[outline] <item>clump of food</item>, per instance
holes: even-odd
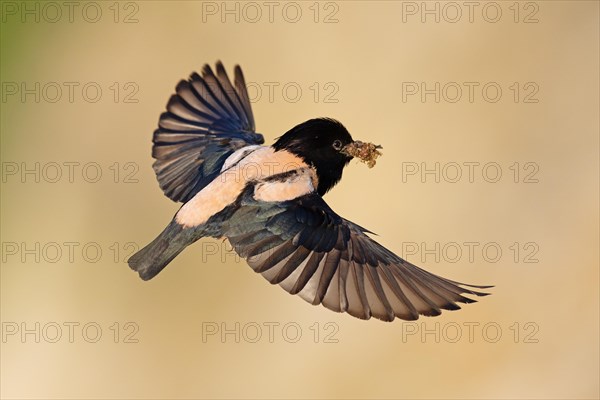
[[[367,143],[359,141],[354,141],[344,147],[343,152],[353,157],[359,158],[362,162],[366,163],[369,168],[375,166],[377,158],[383,154],[378,150],[382,148],[380,145],[375,145],[372,143]]]

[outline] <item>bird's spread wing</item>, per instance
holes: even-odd
[[[180,81],[176,88],[176,94],[172,95],[167,104],[167,111],[160,116],[159,127],[154,133],[152,155],[156,160],[153,166],[161,188],[168,197],[175,201],[186,202],[218,175],[226,158],[239,148],[265,143],[262,135],[255,133],[255,125],[245,81],[240,66],[235,67],[234,85],[230,81],[222,64],[217,61],[215,74],[209,65],[205,65],[201,76],[196,73],[192,74],[189,79]]]
[[[461,284],[432,274],[402,259],[367,236],[365,229],[337,215],[318,194],[312,193],[293,200],[280,203],[257,201],[246,195],[239,208],[226,223],[224,234],[238,253],[247,260],[250,266],[273,284],[278,284],[292,294],[297,294],[314,305],[319,304],[338,312],[345,312],[362,319],[368,319],[372,316],[385,321],[391,321],[396,317],[407,320],[415,320],[421,315],[431,316],[440,314],[442,309],[454,310],[460,308],[456,303],[470,303],[475,301],[462,295],[467,294],[479,296],[488,294],[466,288],[486,288],[490,286],[477,286]]]

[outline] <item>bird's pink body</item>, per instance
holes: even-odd
[[[275,151],[271,146],[254,146],[250,153],[242,157],[249,149],[243,148],[238,150],[226,160],[220,175],[198,193],[180,209],[176,216],[176,222],[187,228],[195,227],[204,223],[212,216],[216,214],[235,201],[248,182],[254,181],[258,182],[255,198],[264,201],[282,201],[291,200],[313,191],[317,184],[316,173],[301,158],[287,151]],[[269,177],[296,170],[300,173],[283,181],[259,182]]]

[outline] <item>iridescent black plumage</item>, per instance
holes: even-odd
[[[322,196],[340,181],[344,167],[348,164],[352,157],[335,150],[333,143],[338,139],[342,147],[353,142],[351,135],[341,123],[333,119],[327,118],[318,118],[309,120],[296,126],[277,139],[273,146],[276,150],[287,150],[302,157],[308,164],[316,168],[319,179],[318,194]]]

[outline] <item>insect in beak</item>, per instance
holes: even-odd
[[[340,151],[343,154],[360,159],[362,162],[366,163],[369,168],[375,166],[377,158],[383,154],[378,150],[382,149],[382,145],[376,145],[372,143],[363,142],[357,140],[343,147]]]

